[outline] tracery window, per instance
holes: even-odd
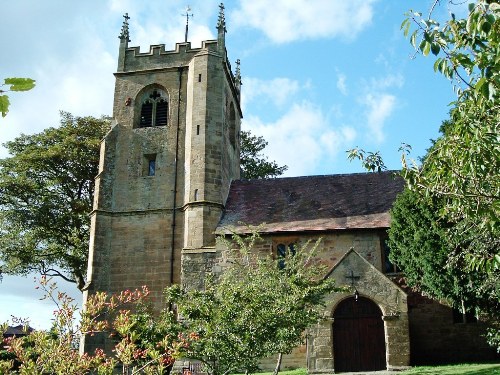
[[[168,100],[164,94],[158,89],[154,89],[144,100],[141,105],[141,111],[139,123],[139,127],[166,126],[168,122]]]

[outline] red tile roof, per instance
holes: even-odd
[[[246,180],[240,180],[232,182],[224,214],[216,231],[221,234],[233,231],[240,233],[248,232],[247,225],[257,225],[267,223],[261,228],[261,233],[338,230],[348,229],[389,228],[390,220],[389,211],[397,195],[404,188],[404,180],[394,176],[393,170],[385,172],[296,177],[286,178]]]

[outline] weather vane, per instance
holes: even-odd
[[[191,9],[189,5],[186,8],[186,13],[181,15],[186,17],[186,21],[185,38],[185,42],[189,41],[188,40],[188,33],[189,17],[193,17],[194,15],[193,13],[189,14],[190,11],[191,13]]]

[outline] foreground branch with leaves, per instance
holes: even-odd
[[[453,12],[454,2],[448,1],[451,16],[443,22],[435,19],[435,11],[442,2],[434,0],[427,15],[410,10],[401,27],[417,54],[436,56],[434,70],[441,73],[453,82],[457,94],[456,101],[451,104],[450,117],[441,127],[441,134],[419,163],[409,159],[407,145],[403,146],[401,175],[412,192],[405,192],[395,205],[390,229],[393,261],[400,266],[407,275],[410,285],[425,292],[438,299],[444,298],[451,304],[464,310],[487,314],[498,321],[498,309],[500,305],[500,220],[500,89],[500,5],[498,1],[478,0],[469,4],[467,16],[459,19]],[[360,160],[367,169],[375,170],[384,163],[377,153],[367,153],[360,149],[349,150],[349,158]],[[500,351],[500,332],[498,324],[489,331],[488,341]]]
[[[5,93],[10,92],[14,92],[29,91],[35,87],[35,80],[28,78],[5,78],[3,84],[0,84],[0,112],[3,118],[6,116],[9,110],[10,105],[9,96]]]

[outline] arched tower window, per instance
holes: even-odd
[[[152,91],[148,91],[143,100],[141,104],[140,113],[139,123],[139,127],[164,126],[168,125],[168,100],[166,94],[162,90],[158,89],[153,89]]]

